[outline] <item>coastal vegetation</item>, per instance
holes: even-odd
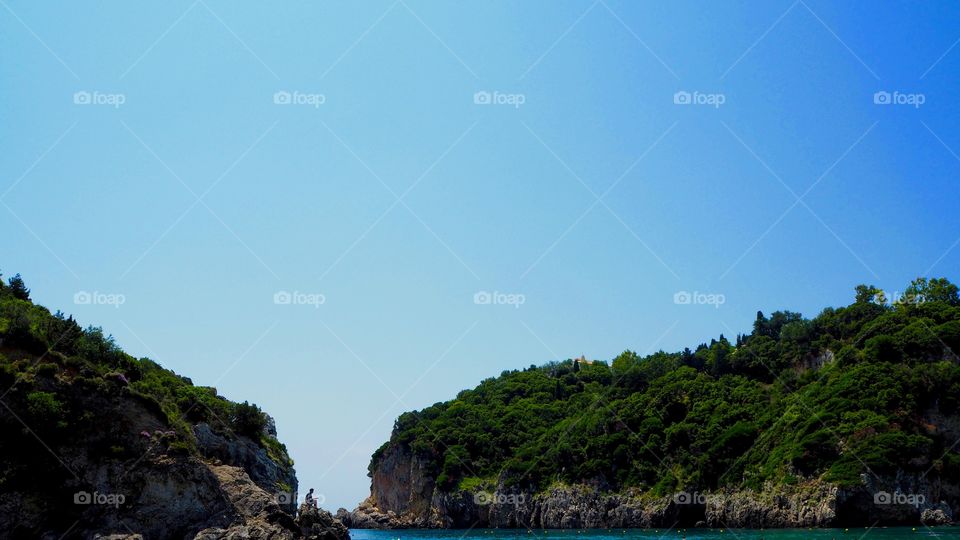
[[[502,373],[447,401],[398,417],[390,440],[374,453],[369,469],[372,475],[389,448],[398,446],[415,454],[442,492],[474,491],[495,486],[537,492],[558,484],[589,484],[608,491],[634,491],[660,496],[685,490],[758,489],[767,484],[786,485],[817,479],[843,487],[862,484],[864,476],[934,475],[951,482],[960,481],[960,453],[953,447],[958,435],[943,427],[957,417],[960,397],[960,304],[957,286],[945,279],[917,278],[895,299],[873,286],[859,285],[850,306],[826,309],[811,319],[789,310],[757,315],[750,332],[730,337],[721,335],[693,348],[642,356],[628,350],[609,361],[564,360]]]
[[[135,461],[143,455],[142,443],[184,456],[198,456],[197,442],[192,426],[203,423],[229,438],[244,436],[266,450],[271,459],[286,469],[293,465],[284,445],[266,430],[268,419],[258,406],[246,402],[236,403],[219,396],[215,388],[194,385],[190,379],[179,375],[146,358],[136,358],[122,351],[111,336],[98,327],[83,327],[71,316],[49,310],[30,301],[30,291],[19,274],[0,284],[0,415],[5,435],[0,440],[0,490],[30,492],[40,481],[59,486],[71,477],[37,441],[54,449],[63,444],[76,444],[80,441],[111,441],[102,448],[94,446],[87,448],[91,459],[106,457]],[[116,429],[122,418],[104,418],[103,413],[121,400],[130,400],[164,420],[157,430],[143,433],[139,444],[123,444],[124,435],[100,437]]]

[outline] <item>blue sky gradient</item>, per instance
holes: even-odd
[[[412,0],[259,4],[206,0],[89,3],[1,0],[0,5],[0,146],[0,269],[24,274],[37,302],[105,328],[130,353],[149,357],[235,400],[253,400],[272,414],[295,461],[302,488],[315,487],[329,508],[352,507],[367,495],[366,464],[401,412],[441,401],[502,371],[574,356],[609,359],[623,350],[675,350],[748,329],[757,310],[792,309],[813,317],[823,307],[851,302],[853,285],[867,282],[898,292],[917,275],[958,277],[960,217],[957,212],[960,6],[954,3],[784,1],[748,3],[578,1],[462,3]],[[522,304],[475,304],[475,294],[495,291],[524,299]],[[681,291],[722,295],[723,304],[674,303]],[[276,304],[273,295],[284,291],[319,300],[324,304]],[[83,303],[83,292],[123,295],[123,304]],[[681,90],[722,105],[674,104]],[[478,91],[522,105],[475,103]],[[922,105],[875,103],[876,92]]]

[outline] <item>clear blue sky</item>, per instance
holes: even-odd
[[[103,327],[130,353],[149,357],[233,399],[254,401],[272,414],[295,460],[302,488],[315,487],[330,508],[355,506],[367,493],[366,464],[399,413],[446,399],[501,371],[578,355],[607,360],[623,350],[674,350],[748,329],[757,310],[794,309],[812,317],[824,306],[847,303],[856,284],[866,282],[897,291],[918,274],[957,276],[960,73],[960,7],[953,3],[782,1],[705,5],[700,2],[426,2],[418,0],[259,4],[217,0],[95,3],[1,0],[0,5],[0,146],[0,269],[24,274],[36,301]],[[722,305],[674,303],[679,291],[724,295]],[[74,303],[77,292],[122,294],[124,304]],[[523,304],[484,303],[473,302],[478,291],[522,295]],[[300,292],[299,300],[324,299],[323,305],[273,303],[278,291]],[[719,105],[673,103],[676,92]],[[897,100],[923,104],[874,104],[880,90]]]

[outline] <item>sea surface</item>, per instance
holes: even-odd
[[[759,530],[737,529],[660,529],[640,530],[636,529],[620,530],[537,530],[531,531],[511,529],[433,530],[368,530],[354,529],[350,530],[351,540],[518,540],[522,539],[553,540],[671,540],[675,539],[698,540],[821,540],[845,539],[862,540],[898,539],[902,538],[960,540],[960,527],[915,527],[893,527],[889,528],[877,527],[872,529],[862,528],[838,529],[783,529]]]

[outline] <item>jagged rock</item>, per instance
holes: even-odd
[[[276,496],[265,491],[253,481],[243,468],[222,465],[211,467],[221,486],[223,492],[232,506],[236,514],[248,520],[258,520],[280,525],[290,529],[294,529],[294,517],[284,510]]]
[[[417,524],[409,524],[401,522],[396,516],[394,512],[382,512],[369,498],[360,504],[358,508],[346,515],[338,514],[339,519],[347,526],[351,528],[374,529],[396,529],[413,527]]]
[[[276,422],[274,418],[268,414],[264,413],[265,419],[265,424],[263,430],[263,434],[271,437],[277,438],[278,434],[277,433]]]
[[[864,476],[860,487],[844,488],[816,479],[807,479],[791,485],[766,485],[758,491],[743,489],[698,494],[695,502],[679,501],[672,496],[654,497],[648,494],[611,492],[602,486],[557,486],[539,494],[508,491],[502,478],[495,493],[480,494],[460,492],[446,493],[435,488],[435,483],[415,457],[397,444],[385,450],[371,476],[371,495],[352,512],[341,510],[337,516],[352,528],[394,529],[405,528],[464,528],[473,526],[499,528],[637,528],[705,525],[720,528],[797,528],[838,526],[855,523],[914,524],[943,524],[952,522],[954,513],[948,504],[937,501],[956,499],[958,488],[933,481],[918,473],[899,472],[889,478],[880,479]],[[883,494],[913,494],[915,504],[882,504]]]
[[[722,492],[706,496],[705,515],[709,527],[729,527],[728,522],[737,527],[761,528],[780,527],[798,528],[825,527],[835,524],[838,489],[831,485],[814,482],[787,489],[768,486],[762,491],[758,492],[746,490]]]
[[[303,503],[299,508],[296,524],[303,538],[310,540],[349,540],[349,532],[346,526],[328,512],[309,504]]]
[[[250,524],[239,525],[226,529],[221,529],[213,528],[204,530],[197,534],[194,540],[291,540],[295,538],[294,533],[268,524],[260,523],[252,523]]]
[[[305,504],[300,506],[299,515],[295,518],[284,512],[275,497],[265,492],[250,479],[241,468],[226,466],[216,466],[211,468],[221,484],[235,512],[235,522],[227,527],[214,527],[206,529],[196,535],[195,540],[238,540],[242,539],[263,540],[293,540],[297,539],[318,540],[349,540],[349,530],[327,511]]]
[[[922,512],[921,517],[921,521],[926,525],[934,526],[935,525],[945,525],[953,523],[952,517],[949,514],[949,509],[935,508],[937,509],[927,509]]]
[[[267,490],[274,490],[280,485],[289,487],[287,501],[283,501],[284,510],[292,515],[296,509],[292,494],[296,492],[298,484],[293,469],[289,467],[282,467],[272,460],[266,450],[245,436],[228,437],[218,434],[206,423],[199,423],[193,427],[199,451],[206,457],[244,468],[256,483]],[[272,429],[268,420],[267,430]]]

